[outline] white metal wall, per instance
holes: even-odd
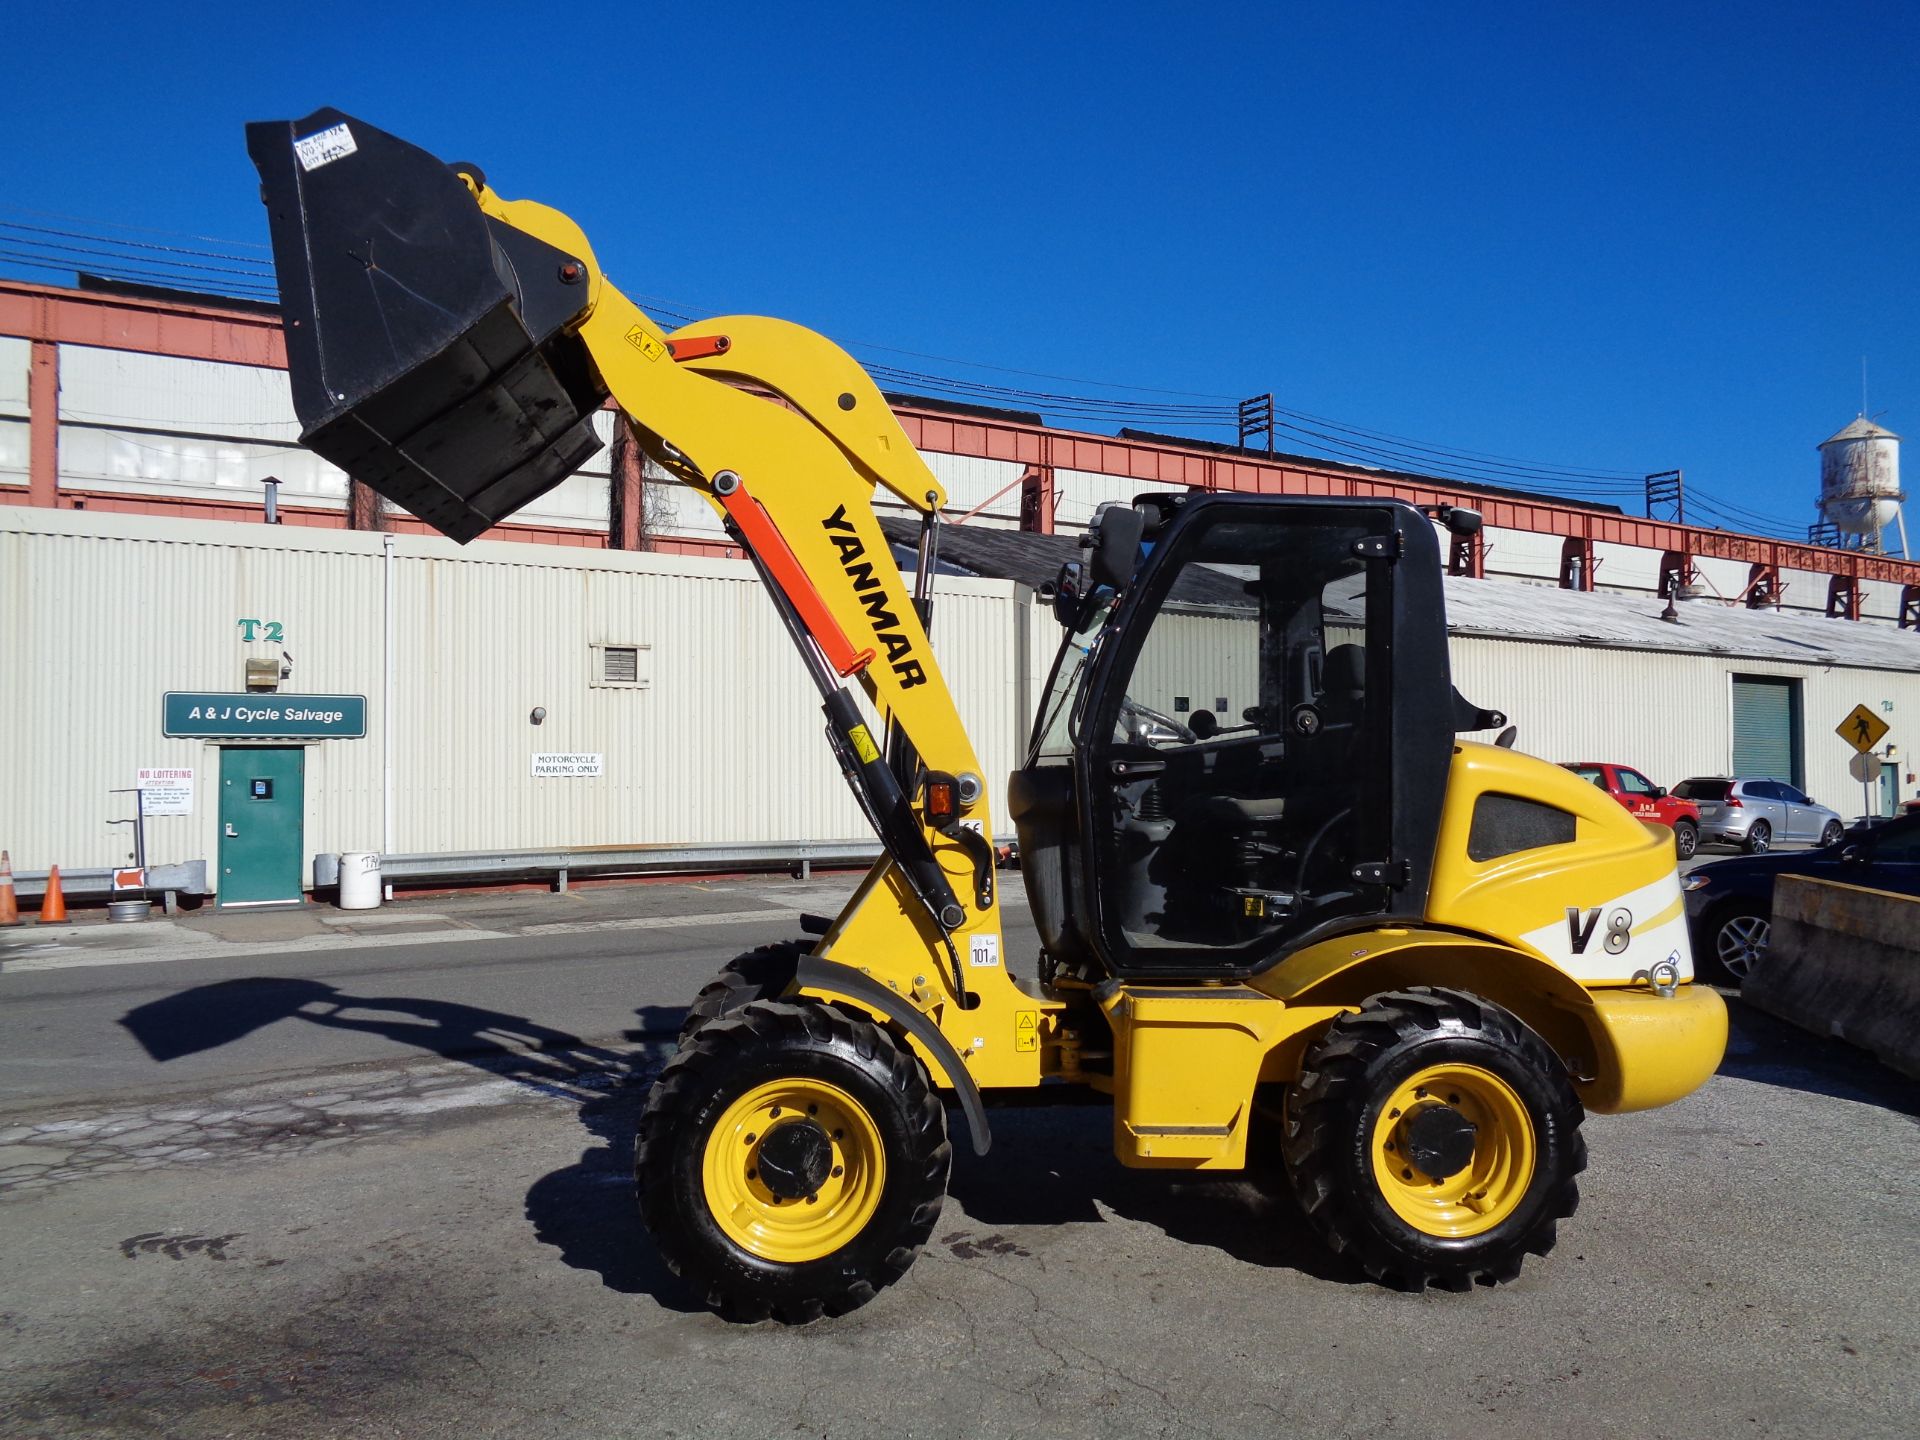
[[[1856,704],[1865,704],[1893,726],[1887,739],[1899,746],[1903,797],[1914,793],[1905,776],[1920,755],[1920,675],[1890,670],[1826,669],[1777,662],[1455,636],[1450,644],[1455,686],[1473,703],[1504,711],[1519,730],[1516,748],[1556,762],[1585,760],[1628,763],[1668,787],[1692,775],[1729,775],[1732,761],[1731,675],[1787,675],[1801,680],[1805,788],[1814,798],[1850,817],[1861,813],[1861,789],[1845,768],[1854,751],[1832,732]]]
[[[822,739],[818,702],[766,598],[745,562],[496,543],[460,548],[439,539],[396,538],[395,851],[859,838],[866,830]],[[217,856],[217,744],[160,736],[164,690],[238,691],[246,658],[283,647],[241,641],[238,619],[280,620],[294,668],[288,691],[367,695],[369,736],[308,745],[304,851],[382,850],[383,552],[379,535],[13,508],[0,512],[0,650],[9,692],[0,709],[0,842],[23,868],[104,866],[124,860],[127,832],[109,827],[139,766],[186,766],[196,769],[196,813],[151,821],[149,857],[157,862]],[[1009,582],[944,580],[933,639],[984,767],[1000,829],[1005,781],[1024,731],[1028,611]],[[647,689],[598,688],[588,684],[594,642],[642,645]],[[533,779],[533,752],[600,752],[606,771],[599,779]]]

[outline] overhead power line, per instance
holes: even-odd
[[[256,301],[274,301],[279,295],[268,247],[254,243],[0,205],[0,262],[19,269],[58,274],[84,271],[107,279]],[[890,389],[999,408],[1033,411],[1057,423],[1130,426],[1199,434],[1238,434],[1237,397],[1131,384],[1013,367],[855,340],[848,347],[869,357],[890,356],[956,368],[924,369],[871,357],[864,361],[876,382]],[[1644,475],[1638,471],[1546,462],[1430,442],[1275,404],[1273,429],[1304,456],[1371,469],[1393,470],[1473,484],[1532,489],[1574,500],[1628,500],[1643,495]],[[1688,493],[1706,514],[1737,529],[1798,533],[1798,524],[1694,487]],[[661,318],[687,325],[716,312],[683,301],[634,292],[634,298]]]

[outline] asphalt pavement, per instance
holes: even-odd
[[[1516,1284],[1469,1295],[1401,1295],[1359,1282],[1309,1239],[1271,1171],[1203,1180],[1127,1171],[1113,1160],[1104,1108],[998,1109],[988,1157],[958,1147],[951,1195],[930,1247],[905,1279],[855,1315],[798,1330],[729,1326],[705,1313],[660,1266],[634,1220],[630,1178],[633,1119],[692,992],[732,953],[794,933],[797,911],[833,909],[845,883],[767,880],[410,902],[348,926],[323,913],[190,923],[128,941],[87,926],[0,941],[0,1436],[1015,1436],[1909,1436],[1920,1355],[1920,1190],[1912,1179],[1920,1095],[1858,1054],[1735,1006],[1735,1043],[1721,1074],[1688,1101],[1648,1115],[1590,1119],[1582,1208]],[[1032,949],[1030,921],[1013,915],[1009,953]]]

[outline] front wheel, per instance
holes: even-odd
[[[1330,1246],[1378,1282],[1417,1291],[1431,1284],[1455,1291],[1516,1278],[1527,1253],[1545,1254],[1555,1242],[1557,1221],[1574,1213],[1578,1200],[1576,1177],[1584,1167],[1583,1111],[1561,1061],[1539,1036],[1507,1011],[1463,992],[1419,987],[1370,998],[1359,1012],[1337,1019],[1306,1056],[1300,1082],[1289,1097],[1283,1149],[1292,1186],[1311,1223]]]
[[[636,1177],[641,1215],[664,1260],[709,1306],[730,1320],[802,1323],[856,1309],[910,1268],[941,1212],[952,1155],[942,1107],[921,1064],[879,1027],[818,1003],[755,1002],[702,1026],[682,1044],[652,1090],[636,1137]]]
[[[1763,853],[1770,849],[1771,839],[1771,828],[1767,821],[1756,820],[1750,830],[1744,843],[1745,852],[1749,854]]]
[[[1698,844],[1698,830],[1696,824],[1682,819],[1675,824],[1674,831],[1677,858],[1683,861],[1689,859],[1695,854]]]
[[[1827,823],[1822,832],[1819,843],[1823,847],[1830,847],[1838,845],[1844,837],[1844,828],[1840,822],[1836,820]]]

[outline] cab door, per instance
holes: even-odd
[[[1101,955],[1117,975],[1242,976],[1276,962],[1310,935],[1388,915],[1422,914],[1450,751],[1452,714],[1436,541],[1427,519],[1404,505],[1214,497],[1188,502],[1157,542],[1153,562],[1126,591],[1093,669],[1077,753],[1085,874]]]

